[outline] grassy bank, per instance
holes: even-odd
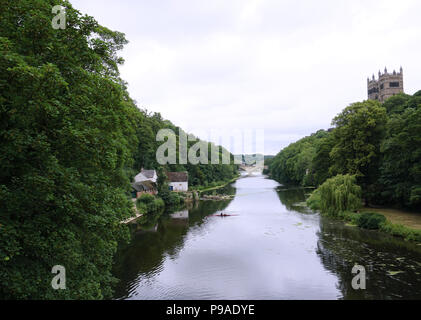
[[[307,204],[311,209],[320,211],[324,215],[335,218],[341,219],[359,227],[367,229],[378,230],[400,237],[406,240],[421,242],[421,229],[418,224],[421,220],[418,216],[407,213],[400,212],[399,214],[390,209],[366,209],[361,209],[362,197],[362,190],[356,183],[356,176],[352,175],[338,175],[334,177],[327,179],[319,188],[315,190],[307,200]],[[401,224],[404,220],[406,224]]]
[[[221,181],[212,183],[207,186],[196,186],[191,188],[192,191],[198,191],[199,193],[207,191],[216,190],[224,187],[229,184],[234,182],[242,176],[240,175],[237,176],[227,181]]]
[[[361,209],[361,212],[374,212],[379,213],[383,215],[391,222],[395,224],[399,224],[409,228],[417,230],[421,230],[421,212],[412,212],[391,208],[371,208],[365,207]]]
[[[421,243],[421,229],[418,229],[401,224],[392,222],[390,218],[385,216],[377,211],[376,213],[371,210],[365,209],[361,212],[341,211],[335,214],[330,214],[321,212],[322,215],[345,221],[348,225],[369,229],[377,230],[402,238],[407,241],[415,241]],[[317,209],[313,203],[309,205],[313,209]]]

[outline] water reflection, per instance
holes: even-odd
[[[421,248],[413,243],[409,243],[377,231],[370,231],[344,225],[345,224],[322,217],[320,224],[318,247],[318,254],[325,267],[338,275],[340,289],[344,299],[421,299],[421,266],[420,262]],[[355,264],[365,266],[367,274],[366,290],[354,290],[350,284],[354,275],[350,273]]]
[[[133,233],[133,238],[130,244],[119,249],[114,267],[114,275],[120,280],[115,289],[115,299],[125,299],[135,294],[138,289],[138,285],[142,280],[152,278],[162,270],[163,261],[168,258],[173,260],[177,258],[179,252],[183,247],[188,230],[193,227],[199,228],[207,221],[203,219],[208,215],[223,210],[229,205],[230,201],[208,201],[199,203],[189,209],[183,210],[170,214],[156,215],[145,220],[138,220],[138,224],[131,225]]]
[[[279,199],[284,206],[290,211],[294,211],[302,213],[308,213],[312,214],[313,213],[307,206],[305,201],[306,197],[313,190],[309,188],[289,187],[281,186],[277,188],[277,192]]]
[[[235,195],[234,200],[220,201],[202,201],[188,209],[154,218],[139,226],[133,226],[134,237],[131,244],[119,250],[115,266],[114,275],[121,280],[116,289],[115,298],[120,299],[374,299],[421,298],[421,247],[384,234],[346,226],[341,222],[321,217],[307,208],[304,203],[309,190],[283,187],[274,181],[261,176],[254,176],[240,179],[234,184],[216,192]],[[351,270],[356,263],[367,267],[367,291],[356,291],[351,288],[352,275]],[[222,212],[236,216],[223,218],[213,215]]]
[[[189,219],[189,213],[187,209],[173,213],[170,214],[170,217],[174,219],[181,219],[186,221],[187,222],[188,217]]]
[[[330,218],[320,217],[320,231],[318,231],[317,252],[325,268],[338,276],[338,288],[342,294],[341,299],[421,299],[421,247],[416,245],[377,231],[364,230],[356,227],[348,226],[344,223]],[[287,209],[304,213],[312,212],[303,206],[309,190],[301,188],[291,188],[279,187],[278,192],[279,198]],[[354,275],[351,271],[355,264],[361,265],[366,268],[366,290],[354,290],[351,285]]]

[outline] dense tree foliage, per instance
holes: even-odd
[[[343,175],[339,174],[332,178],[327,179],[311,196],[308,200],[310,206],[315,209],[319,209],[323,212],[334,216],[345,211],[354,211],[360,208],[362,203],[361,196],[361,187],[356,184],[356,175]]]
[[[290,145],[281,151],[270,164],[269,171],[273,177],[285,183],[290,183],[319,186],[327,179],[338,174],[347,174],[356,175],[357,183],[362,187],[364,200],[369,203],[403,206],[416,209],[421,207],[421,90],[413,95],[399,94],[390,98],[383,104],[370,100],[353,104],[344,109],[340,114],[333,119],[334,128],[326,132],[317,139],[317,134],[302,139]]]
[[[234,164],[234,157],[230,153],[231,164],[222,165],[222,164],[210,164],[211,150],[213,144],[209,143],[207,147],[208,149],[208,164],[179,164],[179,161],[175,164],[160,165],[156,158],[156,152],[158,147],[164,142],[156,141],[157,132],[162,129],[169,129],[174,132],[176,140],[176,159],[179,159],[180,147],[180,134],[188,135],[180,128],[176,126],[169,121],[163,119],[159,113],[150,114],[146,111],[136,112],[135,121],[136,134],[139,142],[135,154],[135,159],[133,175],[138,173],[142,168],[149,169],[157,169],[161,180],[159,184],[164,188],[165,180],[165,171],[187,171],[189,176],[189,186],[205,186],[212,182],[229,180],[238,172],[238,166]],[[197,141],[187,141],[187,148],[189,149],[201,140],[199,138],[189,135],[191,139],[195,139]],[[219,146],[219,155],[220,163],[222,163],[222,153],[227,150]]]
[[[389,204],[397,203],[409,207],[421,207],[421,99],[419,99],[419,103],[417,107],[407,107],[400,113],[393,114],[389,119],[387,127],[387,134],[381,145],[381,150],[383,156],[380,169],[381,174],[378,183],[378,188],[382,191],[377,201]]]
[[[115,54],[126,41],[123,35],[100,26],[92,18],[83,16],[66,3],[69,26],[64,30],[54,30],[51,26],[51,8],[59,1],[0,1],[0,103],[1,107],[0,146],[0,231],[0,295],[5,298],[73,298],[80,299],[109,297],[112,280],[110,269],[117,242],[125,232],[119,222],[133,213],[126,195],[129,180],[125,171],[131,164],[133,139],[134,135],[130,120],[130,103],[119,78],[117,65],[122,62]],[[50,284],[52,277],[51,270],[54,265],[65,265],[68,289],[54,291]]]
[[[0,289],[1,299],[98,299],[111,296],[114,279],[110,272],[118,241],[128,238],[128,229],[119,222],[133,215],[133,204],[130,200],[130,180],[142,167],[155,169],[156,133],[161,128],[177,129],[168,121],[163,120],[160,115],[139,110],[129,96],[124,81],[120,80],[118,66],[124,61],[116,54],[127,42],[122,33],[112,31],[100,25],[91,17],[82,15],[65,0],[1,0],[0,5]],[[162,170],[188,170],[192,184],[202,184],[230,177],[237,171],[234,165],[187,166],[168,166]],[[53,275],[51,271],[54,264],[66,267],[66,290],[53,290],[51,286]],[[59,4],[66,7],[67,22],[66,29],[52,29],[52,7]]]
[[[312,168],[312,172],[310,173],[314,175],[314,185],[316,186],[320,185],[327,179],[332,176],[329,170],[333,162],[330,156],[330,153],[332,149],[334,144],[334,140],[333,135],[329,133],[324,137],[320,140],[316,147],[315,155],[311,162]]]
[[[361,103],[355,103],[346,108],[337,116],[333,119],[332,123],[336,129],[332,131],[334,144],[330,154],[332,161],[332,165],[330,169],[333,175],[350,173],[367,179],[378,166],[380,144],[384,131],[384,126],[387,120],[386,111],[377,101],[369,100]]]
[[[321,143],[323,143],[328,134],[325,130],[321,130],[316,133],[308,137],[303,138],[296,142],[291,144],[280,152],[275,158],[273,158],[269,164],[270,174],[276,179],[285,183],[307,185],[314,185],[314,177],[312,167],[313,163],[312,162]]]

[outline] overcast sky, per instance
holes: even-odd
[[[404,67],[404,92],[412,94],[421,89],[421,0],[394,0],[390,1],[356,0],[343,1],[251,0],[71,0],[74,7],[94,17],[104,26],[124,33],[130,42],[121,53],[127,62],[121,68],[121,77],[129,83],[129,91],[140,107],[160,113],[175,124],[190,132],[199,134],[200,129],[265,129],[265,154],[274,154],[287,145],[322,128],[329,129],[332,118],[350,103],[367,99],[366,78],[387,67],[389,72]]]

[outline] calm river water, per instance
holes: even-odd
[[[261,175],[239,179],[222,192],[236,194],[232,201],[201,201],[196,207],[170,215],[165,215],[148,227],[137,227],[132,243],[118,251],[114,273],[120,280],[115,293],[115,299],[317,299],[421,299],[421,246],[394,238],[389,235],[348,226],[341,222],[322,217],[305,206],[306,189],[286,188]],[[355,263],[366,267],[366,290],[354,290],[351,285],[354,275],[351,271]],[[213,215],[222,212],[234,215],[230,217],[218,217]]]

